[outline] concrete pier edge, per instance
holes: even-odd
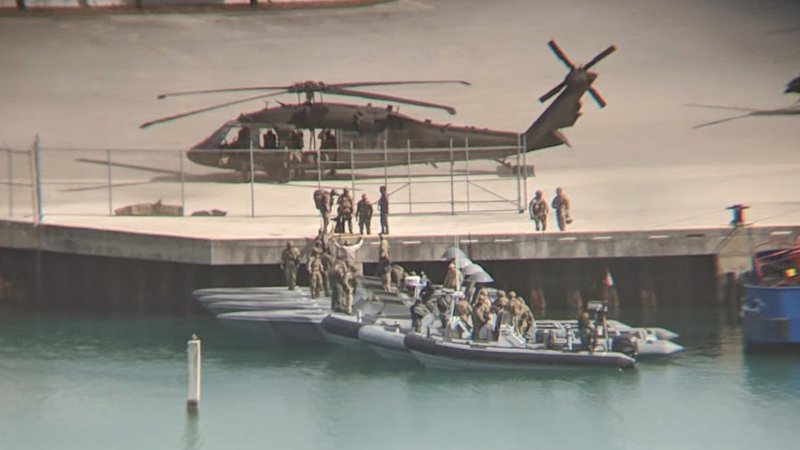
[[[575,299],[596,299],[597,287],[605,269],[609,267],[619,281],[615,289],[625,303],[651,307],[664,302],[675,305],[702,303],[737,306],[741,292],[741,275],[750,269],[752,251],[762,244],[791,245],[800,235],[800,225],[777,225],[599,232],[493,233],[451,235],[412,234],[388,236],[392,261],[417,270],[426,270],[433,280],[443,277],[441,255],[458,240],[460,248],[494,275],[501,288],[514,288],[539,306],[579,308]],[[0,305],[25,309],[110,310],[155,313],[186,313],[198,310],[190,292],[205,287],[283,284],[278,265],[281,252],[288,240],[301,249],[310,243],[314,236],[277,236],[239,239],[235,238],[190,237],[174,234],[115,230],[0,220],[0,275],[18,289],[0,299]],[[367,236],[358,257],[371,274],[378,259],[378,236]],[[358,237],[345,234],[344,238],[351,241]],[[299,283],[305,282],[302,268]]]

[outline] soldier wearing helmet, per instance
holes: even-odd
[[[572,223],[572,219],[570,217],[570,203],[568,197],[563,192],[563,188],[559,187],[556,190],[556,195],[553,199],[551,205],[556,215],[558,227],[560,231],[565,231],[566,225]]]
[[[443,288],[451,289],[456,291],[460,289],[461,283],[461,275],[456,266],[454,262],[450,262],[443,284]]]
[[[529,212],[530,218],[534,221],[535,231],[545,231],[547,226],[547,217],[549,213],[549,208],[541,190],[537,190],[534,197],[529,204]]]

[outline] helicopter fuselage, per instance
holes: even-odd
[[[235,121],[228,122],[190,150],[188,158],[198,164],[232,169],[244,172],[249,171],[251,158],[253,167],[281,179],[289,175],[286,171],[354,169],[401,165],[484,159],[502,160],[520,152],[562,144],[560,140],[547,134],[536,142],[530,142],[523,148],[523,138],[519,133],[481,128],[437,124],[427,120],[421,121],[399,113],[391,107],[384,108],[338,103],[307,103],[295,105],[282,105],[239,116]],[[291,136],[299,130],[312,133],[308,143],[316,142],[315,130],[330,130],[335,137],[335,145],[296,145]],[[274,133],[275,139],[269,145],[266,133]]]

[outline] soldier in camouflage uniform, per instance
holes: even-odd
[[[422,321],[424,317],[432,313],[423,302],[420,298],[417,298],[412,306],[410,307],[412,320],[412,326],[415,332],[420,333],[422,330]]]
[[[344,188],[342,193],[337,202],[338,206],[337,213],[338,214],[337,221],[337,232],[342,233],[347,229],[349,234],[353,234],[352,217],[354,210],[353,199],[348,188]]]
[[[287,242],[286,246],[281,255],[280,267],[284,272],[285,280],[289,290],[294,290],[296,286],[297,271],[300,264],[300,252],[293,246],[291,242]]]
[[[572,220],[570,216],[570,203],[568,197],[563,192],[563,188],[559,187],[556,190],[556,195],[552,201],[551,205],[556,215],[558,227],[560,231],[565,231],[566,225],[572,223]]]
[[[338,264],[338,269],[339,275],[338,275],[342,296],[340,299],[340,310],[347,314],[352,314],[353,295],[356,285],[355,272],[346,261],[340,261]]]
[[[485,291],[482,290],[478,297],[475,307],[473,310],[473,318],[474,330],[473,339],[481,339],[481,329],[490,322],[492,310],[491,307],[491,303],[487,295],[485,295]],[[489,336],[493,336],[492,332]]]
[[[382,235],[389,234],[388,216],[389,214],[389,204],[388,195],[386,190],[386,186],[381,186],[379,189],[381,194],[378,203],[378,208],[380,217],[381,233]]]
[[[521,297],[518,297],[514,291],[510,291],[508,295],[509,299],[508,303],[508,307],[511,317],[511,322],[516,332],[523,336],[527,336],[534,323],[534,317],[530,309]]]
[[[316,207],[320,213],[322,221],[321,228],[321,233],[327,233],[330,221],[331,205],[331,194],[327,190],[319,189],[314,192],[314,199]]]
[[[360,234],[365,234],[365,229],[367,235],[371,234],[371,221],[373,214],[373,207],[366,194],[362,194],[362,199],[357,203],[356,213]]]
[[[534,221],[535,231],[546,231],[547,223],[547,217],[549,213],[549,209],[546,201],[543,196],[543,192],[541,190],[537,190],[534,197],[529,204],[529,212],[530,218]]]
[[[309,275],[309,282],[311,297],[315,299],[319,297],[323,282],[323,274],[322,253],[315,247],[307,262],[307,268]]]
[[[456,302],[455,307],[454,315],[458,317],[464,325],[466,327],[466,331],[472,332],[473,328],[472,317],[472,308],[470,304],[467,300],[462,298]]]
[[[459,290],[462,282],[461,274],[456,267],[454,262],[452,262],[448,265],[448,269],[443,283],[443,287],[447,289]]]

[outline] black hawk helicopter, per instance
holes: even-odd
[[[290,182],[295,175],[308,171],[317,171],[335,174],[336,170],[368,168],[470,159],[492,159],[500,161],[518,153],[520,143],[524,142],[526,152],[570,143],[559,129],[572,126],[581,114],[581,98],[587,90],[601,108],[607,104],[592,85],[598,75],[588,70],[617,49],[611,45],[584,65],[574,65],[552,39],[547,45],[570,70],[565,79],[539,99],[543,103],[558,94],[556,98],[524,133],[483,129],[422,121],[400,113],[392,106],[382,107],[326,102],[317,99],[317,94],[353,97],[441,109],[455,115],[455,108],[439,104],[353,89],[374,86],[434,83],[454,83],[469,85],[466,81],[450,80],[424,81],[373,81],[329,84],[311,81],[301,82],[286,86],[260,86],[181,92],[162,94],[157,98],[226,92],[273,91],[143,123],[142,128],[241,103],[287,94],[305,95],[305,101],[294,104],[284,104],[241,115],[225,124],[189,150],[187,157],[197,164],[234,170],[240,173],[243,180],[250,180],[252,170],[265,172],[269,179],[280,182]],[[310,148],[304,148],[303,129],[311,133]],[[452,152],[451,148],[469,146],[469,152]],[[396,152],[385,151],[377,158],[377,149],[404,149]],[[317,149],[315,130],[321,130]],[[358,157],[369,151],[374,153],[369,157]]]

